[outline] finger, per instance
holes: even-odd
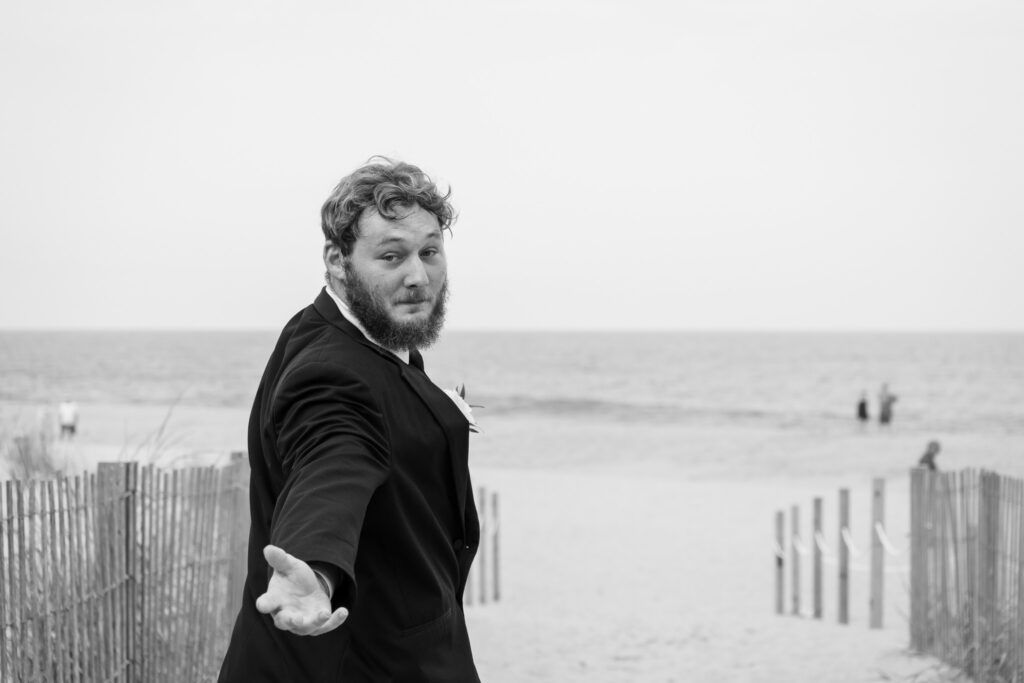
[[[273,545],[266,545],[263,551],[265,559],[274,570],[283,574],[287,574],[295,568],[297,560],[282,549]]]
[[[291,632],[300,635],[304,635],[307,630],[310,630],[310,620],[294,609],[284,608],[273,615],[273,620],[275,625],[278,629]]]
[[[281,630],[286,630],[297,635],[314,635],[318,628],[329,621],[329,619],[332,615],[326,610],[322,610],[314,616],[306,615],[296,611],[287,609],[281,611],[274,617],[275,623]]]
[[[269,593],[264,593],[258,597],[255,604],[258,611],[264,614],[271,614],[282,607],[282,602],[279,596],[273,596]]]
[[[316,636],[334,630],[339,626],[347,619],[348,611],[346,608],[342,607],[334,611],[326,621],[308,634]]]

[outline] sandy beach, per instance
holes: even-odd
[[[500,493],[502,599],[497,603],[467,607],[481,679],[494,683],[525,681],[730,681],[743,682],[941,680],[944,669],[935,659],[908,654],[907,593],[908,471],[923,443],[919,434],[871,430],[817,440],[813,435],[753,430],[630,425],[519,416],[488,419],[470,447],[474,483]],[[226,462],[230,451],[244,448],[246,410],[187,407],[168,409],[155,406],[83,405],[80,435],[73,441],[54,444],[60,464],[72,471],[91,468],[99,461],[136,458],[172,466]],[[864,554],[852,561],[850,625],[836,624],[837,586],[835,561],[825,560],[824,619],[811,619],[811,558],[802,560],[801,616],[792,616],[787,567],[786,616],[774,614],[774,511],[800,505],[803,529],[809,528],[812,498],[824,497],[826,544],[835,543],[838,488],[851,489],[853,538]],[[871,478],[886,478],[886,528],[895,553],[887,558],[884,629],[868,629],[868,552]],[[944,467],[984,466],[1017,476],[1014,454],[1024,453],[1023,437],[945,435]],[[33,419],[39,407],[4,403],[6,424]]]

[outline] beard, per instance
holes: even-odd
[[[411,348],[425,348],[437,341],[444,323],[448,293],[447,281],[442,285],[430,314],[423,321],[402,323],[394,320],[388,311],[382,298],[374,293],[368,283],[355,272],[350,263],[344,263],[346,277],[343,285],[349,307],[374,341],[383,347],[392,351],[399,351]]]

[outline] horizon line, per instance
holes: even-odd
[[[525,334],[693,334],[994,334],[1004,334],[1009,335],[1024,334],[1024,328],[858,328],[706,327],[619,328],[585,327],[571,328],[455,327],[446,329],[442,334],[449,333],[498,334],[518,333]],[[127,333],[280,333],[280,327],[211,327],[183,326],[179,327],[0,327],[0,333]]]

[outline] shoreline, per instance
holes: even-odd
[[[736,481],[849,480],[904,476],[915,465],[929,440],[936,439],[943,445],[937,461],[941,469],[981,468],[1024,478],[1024,434],[928,433],[895,426],[889,430],[862,430],[854,426],[831,433],[804,432],[746,425],[634,424],[540,415],[484,415],[479,416],[481,433],[471,435],[470,468],[506,468],[532,470],[595,469],[628,473],[648,471],[684,479]],[[33,433],[48,420],[54,443],[71,462],[130,455],[144,461],[200,463],[224,462],[232,451],[246,451],[249,408],[105,403],[81,403],[78,434],[71,441],[58,441],[53,405],[0,401],[0,437],[9,438],[19,431]]]

